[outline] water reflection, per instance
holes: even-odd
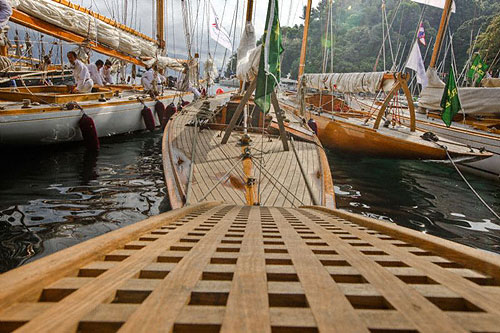
[[[453,169],[444,164],[420,161],[403,161],[368,158],[328,152],[328,156],[331,163],[336,195],[337,207],[371,217],[381,219],[430,234],[471,246],[500,253],[500,224],[470,191]],[[471,175],[467,175],[470,182],[495,211],[500,211],[500,184]]]
[[[0,272],[8,270],[26,262],[46,255],[80,242],[159,213],[161,204],[165,196],[161,157],[161,133],[114,137],[103,141],[99,153],[90,153],[78,145],[39,150],[8,151],[9,163],[0,165],[1,178],[0,183]]]

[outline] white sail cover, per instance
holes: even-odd
[[[261,46],[256,47],[256,41],[255,30],[251,22],[247,22],[237,52],[237,70],[236,74],[237,78],[244,82],[253,81],[257,76],[261,50]]]
[[[466,114],[485,115],[500,114],[500,88],[477,88],[471,87],[469,88],[459,88],[459,96],[463,110]],[[422,90],[418,103],[419,109],[424,110],[441,111],[442,109],[440,105],[445,86],[445,82],[441,81],[437,74],[436,69],[432,68],[428,68],[427,73],[429,85]]]
[[[447,0],[413,0],[411,1],[415,2],[431,6],[439,8],[444,9],[444,8],[446,1]],[[456,11],[456,6],[455,1],[453,1],[452,8],[452,12],[455,13]]]
[[[301,79],[303,87],[321,90],[344,93],[359,93],[363,92],[368,93],[376,93],[382,89],[387,92],[394,86],[395,80],[384,80],[384,72],[372,72],[368,73],[331,73],[309,74],[304,74]]]
[[[61,28],[71,31],[79,35],[98,42],[120,52],[128,54],[135,57],[143,56],[152,57],[156,55],[158,49],[156,43],[142,38],[115,27],[78,10],[69,7],[50,0],[18,0],[19,2],[17,9],[33,17],[35,17]]]

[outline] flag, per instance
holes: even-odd
[[[428,79],[426,73],[424,64],[422,58],[419,45],[417,40],[415,43],[410,54],[407,62],[406,67],[414,70],[417,74],[417,83],[421,84],[423,88],[427,87],[428,83]]]
[[[447,82],[446,84],[441,102],[441,106],[443,110],[442,115],[442,119],[447,126],[450,127],[453,119],[456,114],[462,109],[458,94],[458,90],[454,76],[453,67],[451,67]]]
[[[275,86],[280,82],[281,73],[280,62],[280,56],[283,51],[279,20],[278,4],[278,0],[269,0],[266,22],[260,58],[259,69],[257,79],[257,84],[255,96],[255,102],[264,113],[269,112],[270,106],[270,95],[274,90]]]
[[[418,39],[422,45],[426,46],[425,34],[424,25],[423,27],[423,22],[421,22],[420,25],[418,32],[418,36],[417,34]]]
[[[444,9],[444,8],[446,1],[447,0],[413,0],[411,1],[415,2],[436,7],[439,8]],[[452,12],[455,13],[456,11],[456,9],[455,0],[452,5]]]
[[[214,18],[210,25],[210,37],[220,45],[227,49],[232,51],[233,48],[232,45],[230,37],[228,33],[222,26],[220,23],[220,20],[213,6],[210,1],[210,5],[213,13]]]
[[[469,70],[467,74],[467,77],[473,80],[473,82],[477,85],[479,84],[485,75],[487,70],[489,66],[484,63],[480,55],[481,54],[477,54],[474,59],[470,69]]]

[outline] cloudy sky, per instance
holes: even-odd
[[[192,39],[192,52],[199,52],[203,62],[209,51],[213,55],[215,51],[215,60],[220,67],[224,57],[225,49],[219,45],[216,48],[213,39],[208,42],[206,4],[211,1],[217,14],[222,22],[222,26],[230,33],[232,39],[234,29],[230,31],[235,14],[237,13],[235,43],[237,47],[242,29],[247,0],[185,0],[191,5],[192,28],[194,32]],[[83,5],[106,16],[113,18],[123,22],[123,3],[127,1],[128,5],[127,25],[140,31],[150,36],[154,35],[153,28],[154,22],[153,15],[153,6],[156,0],[72,0],[74,3]],[[184,58],[187,56],[187,49],[184,35],[181,0],[165,0],[166,8],[167,49],[169,56]],[[278,0],[280,7],[280,20],[282,26],[301,24],[302,9],[307,0]],[[261,35],[264,29],[268,0],[255,0],[254,20],[257,36]],[[313,0],[313,6],[317,4],[321,0]],[[227,59],[231,52],[227,50]],[[214,20],[211,14],[210,22]],[[207,47],[210,42],[210,49]]]

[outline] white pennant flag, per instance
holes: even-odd
[[[431,6],[439,8],[444,9],[445,4],[446,0],[413,0],[411,1],[415,2]],[[452,6],[452,12],[454,13],[456,12],[456,8],[455,1],[453,1]]]
[[[210,25],[210,37],[219,44],[229,50],[232,50],[232,45],[230,37],[227,31],[223,28],[212,4],[210,3],[214,18]]]
[[[425,70],[425,66],[421,55],[420,48],[418,44],[418,40],[416,40],[409,57],[406,67],[413,70],[417,72],[417,82],[421,84],[424,89],[428,84],[428,79]]]

